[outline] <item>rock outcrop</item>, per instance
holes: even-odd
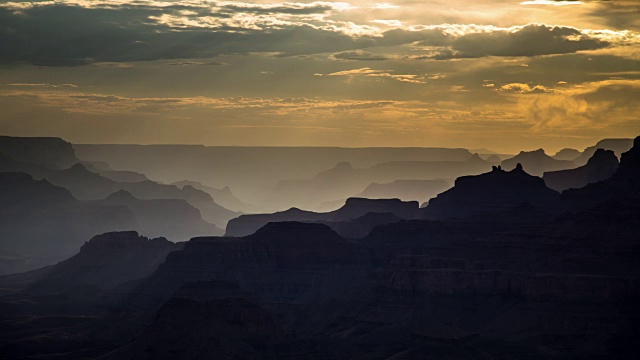
[[[307,222],[333,222],[344,221],[361,217],[369,213],[389,213],[403,219],[409,219],[415,217],[419,208],[419,204],[414,201],[406,202],[396,199],[377,199],[349,198],[343,207],[334,211],[325,213],[319,213],[292,208],[286,211],[270,214],[257,214],[243,215],[230,221],[227,226],[226,232],[226,236],[244,236],[252,234],[265,225],[270,222],[284,222],[288,221]]]
[[[452,179],[460,176],[478,174],[487,171],[491,168],[491,163],[484,160],[477,154],[473,154],[463,161],[394,161],[381,163],[365,168],[357,168],[346,162],[338,163],[335,167],[317,174],[311,178],[296,180],[285,180],[279,181],[275,188],[264,200],[265,204],[271,204],[277,208],[293,205],[300,208],[316,210],[327,201],[343,199],[356,194],[371,183],[386,183],[401,179],[425,180],[446,179]]]
[[[229,186],[225,186],[221,188],[214,188],[203,184],[199,182],[185,180],[176,182],[171,184],[183,189],[185,186],[189,186],[207,192],[213,199],[216,203],[223,207],[232,211],[247,213],[255,212],[255,205],[247,204],[236,197]]]
[[[569,148],[564,148],[556,153],[553,157],[554,159],[559,160],[572,161],[578,158],[582,153],[579,151],[575,149]]]
[[[28,292],[69,291],[75,287],[90,286],[102,289],[111,289],[128,281],[145,277],[154,272],[170,252],[181,249],[182,245],[171,242],[163,238],[157,238],[151,239],[141,236],[134,231],[126,232],[113,232],[95,236],[84,244],[77,255],[48,268],[33,279],[28,287]]]
[[[364,278],[371,264],[368,254],[361,245],[346,240],[325,225],[292,222],[268,223],[253,235],[242,238],[195,238],[186,243],[182,250],[170,254],[155,274],[150,277],[137,288],[134,293],[148,293],[151,297],[135,298],[132,302],[153,300],[157,303],[166,301],[167,297],[186,282],[217,280],[237,282],[244,290],[255,293],[269,302],[286,303],[317,303],[331,298],[348,290],[354,284]]]
[[[619,166],[614,175],[608,179],[588,185],[582,188],[568,190],[563,192],[563,199],[567,206],[571,208],[586,208],[591,207],[609,200],[635,198],[640,197],[640,137],[636,137],[630,150],[622,154]]]
[[[360,197],[374,199],[382,199],[397,198],[404,201],[418,201],[421,203],[425,202],[451,187],[450,183],[444,180],[397,180],[390,183],[373,183],[367,186],[363,191],[355,196]]]
[[[539,149],[534,151],[521,151],[519,154],[512,158],[502,161],[501,167],[508,171],[515,169],[517,164],[520,164],[527,173],[537,176],[542,176],[544,172],[561,170],[573,168],[576,166],[573,162],[564,160],[557,160],[547,155],[543,149]]]
[[[598,149],[612,150],[618,158],[623,153],[628,151],[632,148],[634,140],[632,139],[604,139],[599,141],[596,145],[586,148],[580,156],[574,160],[574,163],[579,166],[585,165],[588,161]]]
[[[521,165],[517,164],[514,170],[508,171],[503,170],[499,167],[494,167],[491,172],[475,176],[458,177],[453,188],[439,195],[430,201],[427,207],[422,209],[422,217],[428,219],[446,219],[491,218],[527,203],[539,209],[553,208],[560,195],[556,192],[546,187],[542,179],[528,174],[524,171]]]
[[[135,230],[149,237],[165,237],[174,241],[186,241],[193,237],[200,236],[215,236],[223,234],[223,230],[205,221],[199,210],[183,199],[138,199],[125,190],[121,190],[101,200],[90,202],[106,206],[125,206],[133,212],[137,223]]]
[[[586,165],[573,169],[563,170],[551,172],[545,172],[543,176],[546,185],[550,188],[560,192],[569,189],[581,188],[589,184],[608,179],[616,172],[619,162],[613,151],[610,150],[598,149],[589,160]]]
[[[224,227],[229,219],[236,217],[238,213],[226,209],[214,202],[210,195],[203,191],[194,188],[190,186],[186,186],[181,189],[173,185],[162,184],[149,180],[137,182],[118,182],[100,174],[100,170],[90,171],[87,166],[78,162],[68,168],[61,170],[50,169],[38,164],[23,163],[9,157],[0,155],[0,163],[3,167],[0,171],[16,171],[28,173],[37,179],[46,179],[54,185],[66,188],[79,200],[95,200],[102,199],[120,190],[124,190],[132,194],[139,199],[183,199],[199,210],[204,219],[220,227]]]
[[[375,213],[371,212],[357,218],[348,220],[331,222],[332,221],[326,221],[320,222],[330,227],[344,238],[353,239],[357,239],[362,238],[369,234],[376,226],[395,223],[403,220],[403,219],[391,213]]]
[[[63,169],[69,167],[78,161],[74,150],[71,144],[59,138],[45,137],[29,137],[31,138],[20,137],[0,136],[0,153],[7,155],[7,156],[20,162],[36,164],[53,169]]]

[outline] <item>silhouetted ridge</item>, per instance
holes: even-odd
[[[482,159],[478,153],[474,153],[465,161],[470,162],[479,162],[483,163],[486,161]]]
[[[135,228],[136,224],[135,217],[128,208],[120,206],[104,206],[100,204],[77,201],[67,189],[53,185],[48,180],[34,180],[29,174],[0,173],[0,224],[2,231],[0,238],[0,249],[36,257],[33,261],[17,264],[17,269],[31,269],[65,259],[76,251],[82,242],[97,233]]]
[[[336,211],[332,212],[335,216],[332,220],[337,220],[337,221],[350,219],[364,215],[371,212],[376,212],[381,213],[385,212],[392,213],[402,218],[412,218],[419,207],[419,203],[416,201],[404,201],[397,199],[377,199],[357,198],[348,198],[344,206]]]
[[[614,176],[619,179],[624,178],[630,180],[640,180],[640,136],[634,139],[633,143],[633,147],[628,151],[622,154],[618,170]]]
[[[304,222],[342,221],[357,218],[371,212],[386,213],[391,213],[401,218],[412,218],[416,216],[419,208],[418,202],[414,201],[405,202],[398,199],[379,199],[349,198],[343,207],[331,212],[319,213],[292,208],[288,210],[271,214],[255,214],[243,215],[229,221],[226,231],[226,236],[245,236],[251,234],[268,223],[273,222],[295,221]]]
[[[297,222],[293,221],[275,222],[269,223],[248,237],[251,241],[295,240],[303,242],[310,241],[339,241],[343,239],[333,230],[329,226],[322,224]]]
[[[598,149],[612,150],[618,158],[623,153],[629,151],[633,146],[633,139],[604,139],[599,141],[598,141],[596,145],[586,148],[580,156],[574,160],[574,163],[580,166],[585,165],[587,162],[593,155],[596,151]]]
[[[615,159],[615,163],[619,165],[619,162],[613,151],[609,150],[602,149],[598,149],[594,154],[589,160],[587,164],[588,165],[597,165],[605,163],[608,161],[612,161],[613,163],[613,159]]]
[[[352,169],[344,165],[321,172],[310,178],[291,180],[280,180],[272,192],[268,193],[263,202],[276,208],[289,207],[293,205],[308,209],[326,209],[325,205],[329,201],[339,201],[351,197],[373,182],[388,183],[400,179],[424,180],[443,179],[452,179],[463,175],[480,174],[490,169],[490,163],[481,159],[478,155],[469,154],[463,160],[451,161],[413,161],[408,159],[383,162],[364,168],[360,167]]]
[[[121,248],[134,247],[154,243],[174,244],[163,238],[158,238],[151,240],[149,238],[139,235],[137,231],[119,231],[117,232],[110,232],[95,236],[92,238],[81,247],[81,252],[84,250],[104,248]]]
[[[333,221],[335,222],[326,221],[322,222],[330,227],[341,236],[350,239],[359,239],[368,235],[376,226],[394,223],[404,220],[404,219],[391,213],[383,213],[371,212],[359,217],[358,218],[341,221]]]
[[[101,174],[99,168],[105,168],[106,164],[97,167],[88,163],[82,163],[76,159],[73,165],[62,170],[51,169],[34,163],[22,163],[7,156],[0,155],[0,170],[23,172],[28,173],[37,179],[45,178],[53,184],[68,189],[79,200],[93,200],[104,199],[109,195],[122,189],[126,190],[138,199],[183,199],[199,210],[203,218],[209,222],[224,228],[228,220],[239,214],[229,210],[217,204],[207,192],[188,186],[181,189],[174,185],[168,185],[148,180],[136,182],[117,182]],[[124,173],[119,174],[130,179],[130,174]]]
[[[55,204],[56,206],[71,202],[77,201],[67,189],[53,185],[45,179],[41,180],[35,180],[31,175],[17,172],[0,173],[0,195],[6,207],[14,207],[37,206],[39,202],[43,208]]]
[[[425,217],[431,219],[464,218],[476,216],[486,216],[491,213],[496,214],[509,211],[523,203],[528,203],[535,207],[544,208],[554,204],[559,198],[559,194],[545,186],[544,182],[541,178],[527,174],[521,164],[517,163],[512,171],[504,171],[498,166],[494,166],[492,171],[481,175],[460,177],[456,180],[453,188],[439,195],[430,201],[428,206],[422,210]]]
[[[441,179],[439,180],[398,180],[388,183],[371,183],[363,191],[356,195],[356,197],[384,199],[398,198],[404,201],[414,201],[425,202],[439,193],[448,189],[451,187],[450,182]]]
[[[591,206],[612,199],[636,198],[640,197],[640,136],[633,141],[633,147],[628,151],[622,154],[619,166],[614,175],[609,179],[591,184],[579,189],[570,189],[563,192],[563,198],[568,206],[582,208]]]
[[[524,170],[533,175],[540,176],[546,171],[550,171],[561,170],[575,167],[574,163],[570,161],[557,160],[547,155],[543,149],[539,149],[534,151],[521,151],[519,154],[512,158],[502,161],[501,166],[506,170],[511,170],[515,168],[516,164],[520,163],[523,166]]]
[[[124,231],[120,232],[110,232],[94,236],[82,246],[79,253],[72,257],[55,265],[49,267],[45,270],[34,273],[33,277],[24,282],[23,286],[28,286],[30,292],[40,293],[52,291],[71,291],[74,287],[89,286],[101,289],[107,289],[115,287],[128,281],[144,277],[152,273],[165,258],[169,252],[180,249],[182,245],[173,243],[163,238],[150,239],[139,235],[136,231]]]
[[[335,167],[331,170],[340,171],[348,170],[352,170],[354,169],[350,162],[343,161],[338,163],[337,163]]]
[[[575,149],[569,148],[564,148],[556,153],[553,157],[554,159],[559,160],[563,160],[572,161],[578,158],[581,154],[581,152]]]
[[[613,151],[610,150],[598,149],[585,165],[574,169],[564,170],[553,172],[545,172],[543,178],[547,186],[555,190],[560,191],[573,188],[580,188],[589,184],[604,180],[609,178],[615,173],[618,168],[619,162]]]
[[[186,200],[180,199],[139,199],[127,190],[121,189],[102,200],[91,201],[91,203],[103,205],[116,205],[128,207],[134,214],[138,225],[135,229],[148,236],[163,236],[176,241],[184,241],[196,236],[211,235],[221,235],[223,230],[204,220],[200,210]],[[208,197],[208,194],[203,194]]]
[[[0,136],[0,152],[17,161],[42,165],[48,168],[55,169],[67,168],[78,161],[73,146],[69,143],[59,138],[47,137],[18,137]]]
[[[122,189],[109,195],[104,199],[107,200],[118,200],[120,201],[135,200],[137,199],[129,192],[123,189]]]
[[[71,172],[78,173],[91,173],[85,165],[79,162],[77,163],[76,163],[69,168],[67,170]]]
[[[501,163],[502,160],[496,155],[494,154],[487,157],[486,161],[492,163]]]

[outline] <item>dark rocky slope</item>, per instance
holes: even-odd
[[[613,151],[610,150],[598,149],[589,160],[586,165],[573,169],[563,170],[543,173],[543,179],[548,187],[557,191],[561,192],[568,189],[584,187],[589,184],[604,180],[610,178],[617,170],[619,162]]]

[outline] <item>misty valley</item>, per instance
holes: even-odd
[[[0,147],[0,359],[558,359],[638,359],[640,349],[640,138],[604,139],[583,150],[567,149],[548,155],[543,149],[507,155],[484,149],[442,148],[237,147],[186,145],[129,145],[73,144],[59,138],[1,136]]]

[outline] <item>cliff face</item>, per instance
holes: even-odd
[[[615,173],[619,166],[619,162],[613,151],[610,150],[598,149],[589,160],[586,165],[573,169],[550,172],[545,172],[543,176],[546,185],[550,188],[560,192],[568,189],[585,187],[588,184],[608,179]]]
[[[396,199],[377,199],[349,198],[343,207],[334,211],[325,213],[317,213],[293,208],[286,211],[272,214],[261,214],[243,215],[230,221],[227,226],[226,232],[226,236],[245,236],[253,233],[270,222],[283,222],[287,221],[310,222],[318,222],[327,221],[331,222],[344,221],[361,217],[369,213],[389,213],[403,219],[409,219],[415,217],[418,211],[419,204],[414,201],[406,202]]]
[[[517,165],[513,171],[505,171],[495,166],[491,172],[476,176],[469,176],[458,178],[453,188],[439,195],[430,201],[428,206],[423,209],[423,217],[429,219],[460,219],[474,217],[489,217],[508,212],[524,203],[527,203],[537,208],[546,209],[559,200],[559,194],[546,187],[542,179],[528,174],[523,170],[522,166]]]

